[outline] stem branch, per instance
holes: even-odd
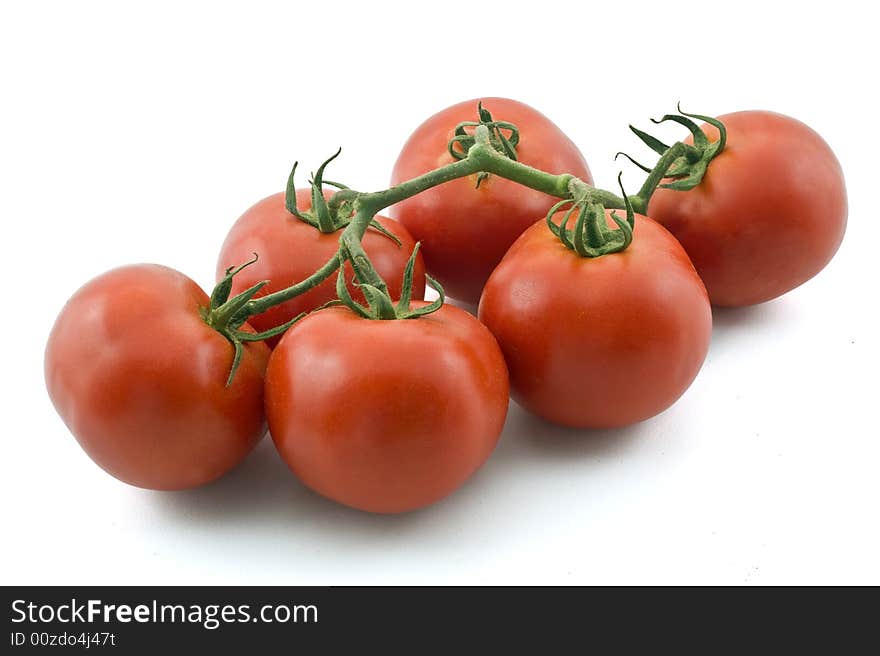
[[[246,307],[249,316],[261,313],[275,306],[299,296],[316,287],[338,270],[342,262],[341,254],[338,250],[333,257],[313,274],[304,280],[280,291],[249,301]]]
[[[475,141],[464,158],[382,191],[362,193],[347,188],[339,192],[330,200],[331,206],[350,201],[356,213],[340,236],[340,249],[329,261],[308,278],[283,290],[249,301],[246,309],[250,315],[261,313],[274,306],[303,294],[320,284],[338,270],[344,260],[351,260],[359,281],[387,293],[387,285],[375,270],[361,244],[364,235],[375,215],[383,209],[444,183],[478,173],[494,174],[547,194],[564,199],[587,197],[609,209],[626,209],[626,200],[611,192],[595,188],[571,174],[550,174],[507,157],[490,145],[488,128],[482,125],[475,128]],[[651,194],[675,160],[683,154],[683,148],[673,147],[663,155],[638,195],[628,197],[636,211],[643,211]]]
[[[677,142],[665,151],[647,177],[641,188],[636,196],[630,198],[638,198],[641,207],[634,202],[633,206],[636,211],[643,213],[646,211],[649,200],[660,183],[666,176],[667,171],[679,157],[685,155],[688,146],[681,142]]]
[[[479,172],[479,168],[476,162],[467,158],[444,166],[380,192],[360,194],[358,198],[358,202],[362,208],[366,208],[375,213],[389,206],[443,183]]]

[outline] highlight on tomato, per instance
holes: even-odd
[[[713,304],[721,306],[746,306],[773,299],[801,285],[822,270],[835,254],[843,238],[847,220],[847,196],[841,167],[827,143],[808,126],[790,117],[766,111],[745,111],[725,115],[700,127],[710,142],[724,141],[723,151],[714,159],[698,185],[685,191],[661,187],[652,195],[647,213],[670,231],[684,247],[705,284]]]
[[[232,293],[236,294],[264,280],[270,281],[261,290],[258,297],[272,294],[306,279],[336,254],[341,233],[350,220],[350,210],[333,205],[333,193],[319,190],[325,162],[316,174],[317,186],[310,189],[295,189],[291,173],[289,191],[272,195],[260,201],[246,211],[231,228],[220,251],[216,273],[219,282],[229,267],[250,259],[254,252],[259,260],[235,276]],[[362,245],[378,274],[389,282],[389,292],[395,300],[401,296],[400,286],[407,261],[415,246],[415,241],[403,225],[384,216],[376,216],[363,238]],[[313,310],[336,298],[335,277],[331,277],[304,294],[297,296],[252,317],[249,321],[257,331],[265,331],[287,322],[304,312]],[[420,255],[415,263],[413,296],[418,299],[423,298],[425,288],[423,259]],[[351,264],[346,262],[346,277],[351,295],[363,302],[364,298],[353,281],[354,275]],[[273,348],[281,336],[275,336],[266,341]]]
[[[90,458],[111,475],[131,485],[158,490],[177,490],[197,487],[219,478],[241,462],[265,432],[263,385],[269,350],[249,325],[233,318],[253,292],[229,299],[231,270],[210,298],[194,281],[178,271],[160,265],[140,264],[113,269],[84,284],[67,302],[51,330],[45,353],[45,377],[49,395],[58,413]]]
[[[346,304],[315,311],[286,333],[271,355],[266,378],[266,407],[271,436],[282,458],[304,484],[321,495],[351,507],[375,513],[397,513],[418,509],[440,500],[462,485],[490,456],[502,431],[508,406],[508,376],[503,356],[492,334],[475,317],[456,307],[443,304],[443,295],[432,304],[403,297],[396,307],[388,295],[369,292],[368,308],[350,300],[343,284],[337,286]]]
[[[679,242],[659,224],[628,209],[627,219],[596,205],[573,205],[567,212],[551,213],[547,222],[537,222],[520,237],[488,279],[479,306],[479,318],[497,338],[509,368],[512,397],[526,409],[554,423],[581,428],[611,428],[633,424],[658,414],[674,403],[694,380],[708,352],[712,321],[706,290]]]
[[[402,223],[422,246],[427,271],[441,283],[449,296],[473,304],[477,304],[484,283],[516,238],[546,212],[558,199],[499,176],[476,173],[427,190],[390,207],[390,215]],[[461,159],[473,141],[472,131],[477,124],[489,127],[494,145],[512,159],[543,171],[558,174],[569,173],[591,184],[592,178],[583,155],[570,139],[544,115],[526,104],[505,98],[486,98],[458,103],[439,112],[420,125],[404,145],[393,169],[391,180],[392,186]]]

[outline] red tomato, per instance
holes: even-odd
[[[415,239],[421,242],[428,272],[440,281],[448,295],[475,304],[489,275],[518,236],[539,217],[544,216],[557,199],[497,176],[489,176],[475,189],[477,175],[446,183],[410,198],[392,207],[389,213],[406,226]],[[551,121],[534,109],[516,101],[503,98],[489,98],[481,101],[494,120],[511,122],[517,126],[521,136],[517,151],[518,161],[550,173],[570,173],[590,183],[592,179],[586,162],[577,147]],[[393,169],[392,186],[454,161],[446,149],[458,123],[476,120],[478,100],[470,100],[450,107],[436,114],[420,125],[405,144]]]
[[[705,289],[683,249],[668,232],[652,220],[636,215],[633,241],[625,251],[584,259],[565,247],[543,222],[536,223],[518,239],[488,280],[479,307],[479,318],[496,336],[510,370],[512,397],[527,409],[555,423],[576,427],[605,428],[627,425],[652,417],[670,406],[684,392],[696,376],[707,353],[711,331],[711,311]]]
[[[235,276],[232,293],[236,294],[264,280],[270,281],[256,297],[263,296],[288,287],[307,278],[329,260],[337,250],[341,232],[324,233],[291,215],[285,207],[285,193],[278,193],[262,200],[246,211],[233,226],[222,247],[216,270],[217,280],[221,280],[227,268],[249,261],[256,252],[259,260]],[[407,230],[397,222],[378,215],[377,221],[401,240],[400,246],[374,229],[369,229],[365,235],[362,244],[374,267],[387,284],[392,298],[399,298],[405,266],[415,246],[415,242]],[[249,319],[249,323],[259,332],[281,325],[303,312],[308,312],[336,298],[336,276],[334,275],[315,288],[304,294]],[[422,299],[425,287],[423,259],[419,253],[414,273],[413,299]],[[311,207],[310,189],[299,189],[297,193],[297,205],[301,212]],[[350,282],[349,290],[355,300],[364,302],[362,293]],[[351,264],[346,262],[347,280],[351,281],[354,276]],[[278,343],[280,336],[266,340],[271,347]]]
[[[156,265],[142,264],[113,269],[86,284],[66,303],[51,332],[45,354],[45,375],[49,394],[59,414],[88,455],[101,467],[120,480],[139,487],[161,490],[193,488],[218,478],[241,462],[264,433],[263,378],[270,350],[261,342],[245,343],[241,363],[230,387],[225,387],[235,351],[229,341],[203,321],[199,308],[209,306],[209,297],[195,282],[175,270]]]
[[[394,513],[420,508],[443,498],[464,483],[490,455],[502,431],[508,404],[508,377],[503,357],[492,335],[475,318],[458,308],[448,305],[421,319],[365,320],[344,306],[324,309],[306,317],[286,334],[271,356],[266,381],[266,406],[271,434],[279,453],[304,484],[321,494],[346,505],[371,512]]]
[[[846,226],[847,204],[845,185],[840,165],[828,145],[811,128],[789,117],[765,111],[745,111],[718,117],[728,130],[727,146],[711,163],[701,184],[686,193],[659,188],[649,203],[648,214],[669,229],[684,246],[706,286],[713,304],[724,306],[743,306],[763,302],[784,294],[814,276],[829,262],[841,243]],[[711,141],[719,139],[717,129],[703,125]]]

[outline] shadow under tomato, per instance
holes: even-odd
[[[396,515],[378,515],[366,513],[337,504],[311,491],[298,481],[278,455],[268,434],[242,464],[223,478],[205,487],[180,492],[156,493],[155,503],[160,510],[175,518],[208,527],[217,523],[234,524],[251,527],[256,524],[266,524],[282,530],[285,525],[301,527],[310,523],[345,525],[351,530],[386,532],[393,526],[403,527],[419,521],[419,512]]]
[[[602,458],[615,456],[631,447],[638,439],[651,435],[651,420],[622,428],[596,430],[565,427],[551,423],[527,411],[515,402],[511,402],[505,432],[496,454],[499,459],[513,462],[520,461],[524,464],[535,458],[568,460],[575,459],[601,461]]]
[[[613,431],[587,431],[560,427],[544,421],[511,402],[507,423],[498,446],[489,461],[460,489],[431,507],[412,512],[394,515],[370,514],[343,506],[318,495],[299,482],[276,453],[271,438],[266,436],[240,467],[218,481],[198,489],[176,492],[144,492],[153,496],[154,507],[171,521],[211,530],[219,524],[252,528],[256,525],[272,526],[276,530],[314,528],[323,531],[353,533],[393,539],[424,524],[438,521],[438,515],[468,514],[474,503],[492,502],[492,495],[501,494],[538,460],[543,460],[542,470],[555,461],[569,464],[579,460],[586,467],[600,466],[604,458],[618,455],[640,437],[650,433],[650,422]]]
[[[728,336],[746,333],[755,330],[765,330],[769,326],[790,323],[794,318],[794,307],[783,297],[756,305],[732,308],[728,307],[713,307],[713,337],[719,337],[725,340]]]

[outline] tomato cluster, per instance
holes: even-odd
[[[255,203],[231,228],[217,262],[217,286],[210,296],[182,273],[149,263],[118,268],[87,282],[64,306],[50,334],[45,355],[46,384],[55,408],[88,455],[107,472],[132,485],[159,490],[186,489],[213,481],[239,464],[269,428],[278,452],[302,483],[328,498],[362,510],[386,513],[409,511],[433,503],[460,487],[490,456],[505,423],[509,396],[547,421],[585,429],[618,427],[649,419],[671,406],[695,380],[709,348],[713,305],[739,306],[768,301],[803,283],[826,265],[843,239],[847,210],[842,171],[828,145],[802,122],[770,112],[740,112],[709,121],[673,151],[643,134],[643,139],[669,160],[657,176],[658,189],[620,198],[593,190],[589,168],[581,152],[548,118],[520,102],[491,97],[480,105],[472,100],[443,110],[420,125],[404,146],[393,170],[391,195],[438,170],[450,172],[479,145],[518,165],[489,173],[476,167],[404,194],[385,217],[361,214],[385,195],[323,190],[320,169],[309,189],[289,189]],[[448,295],[479,307],[476,316],[442,301]],[[423,300],[426,280],[441,292],[434,304]]]

